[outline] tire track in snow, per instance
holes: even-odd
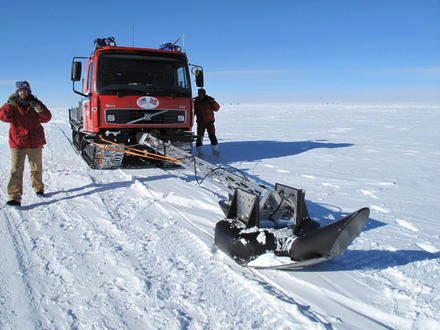
[[[159,211],[159,216],[156,215],[152,217],[153,219],[162,218],[164,217],[162,216],[167,214],[166,210],[162,209],[160,213]],[[157,223],[154,219],[153,224],[156,229],[160,229],[165,226],[161,223]],[[112,216],[111,219],[114,219],[111,221],[115,221],[114,225],[118,226],[118,225],[122,219],[118,219],[118,217]],[[105,203],[109,200],[108,196],[101,196],[102,198],[102,202]],[[137,260],[148,260],[146,256],[143,256],[135,258]],[[119,226],[121,230],[126,230],[127,227],[123,224],[120,224]],[[109,191],[104,194],[106,195],[110,194],[114,194],[113,190],[112,192]],[[127,243],[123,250],[129,250],[129,246],[128,247]],[[141,238],[137,238],[133,241],[141,241]],[[160,294],[158,295],[162,297],[166,296],[167,295]],[[148,263],[149,267],[151,267],[152,262]],[[151,286],[152,281],[149,281],[149,285]],[[107,205],[108,210],[112,208]],[[167,291],[167,288],[165,287],[164,291]],[[121,241],[120,237],[117,241]],[[185,314],[179,313],[179,315],[183,315]],[[105,193],[99,193],[102,195]],[[108,204],[112,206],[112,203]],[[108,238],[104,240],[108,241]],[[191,246],[191,249],[193,249],[193,246]],[[159,281],[153,281],[155,282],[153,283],[157,282]],[[184,325],[186,324],[180,324],[182,325],[180,326]],[[157,260],[154,262],[157,263]],[[174,235],[171,237],[175,237]],[[132,237],[132,235],[129,236]],[[174,222],[173,225],[175,224]],[[116,243],[111,243],[114,244]],[[174,250],[174,245],[173,248]],[[160,291],[161,292],[164,290]]]
[[[59,201],[52,206],[46,206],[39,209],[40,218],[52,213],[57,215],[57,219],[51,219],[51,226],[57,228],[48,228],[48,232],[60,234],[49,237],[43,238],[42,246],[35,249],[35,253],[41,256],[40,264],[45,266],[41,270],[50,281],[49,285],[52,292],[62,292],[51,301],[43,302],[49,310],[54,310],[54,303],[58,309],[57,319],[50,321],[62,327],[68,324],[73,328],[79,325],[99,324],[103,327],[113,327],[127,328],[152,326],[147,322],[137,322],[135,317],[129,318],[124,316],[123,310],[127,308],[127,303],[120,297],[124,296],[129,302],[133,300],[120,281],[124,282],[126,268],[125,253],[120,244],[121,236],[114,226],[105,207],[101,202],[99,196],[92,193],[87,199],[83,196],[65,201]],[[138,283],[130,277],[126,282],[128,286],[138,287]],[[86,214],[92,209],[91,215]]]
[[[9,267],[0,272],[2,279],[0,286],[0,291],[1,295],[0,299],[1,313],[0,328],[37,328],[41,326],[41,322],[39,320],[41,312],[38,305],[35,288],[33,284],[32,269],[33,265],[32,260],[32,254],[27,247],[25,242],[26,232],[22,228],[22,210],[5,206],[1,208],[0,222],[2,220],[5,230],[7,236],[2,244],[2,248],[6,248],[6,243],[10,248],[10,254],[8,254],[4,263],[2,263],[2,267]],[[3,192],[0,192],[0,199],[4,201],[7,199]],[[9,175],[2,170],[1,176],[6,179]],[[3,284],[6,287],[2,288]]]
[[[222,252],[218,252],[223,256],[221,262],[228,264],[232,271],[239,274],[243,277],[250,281],[258,282],[261,287],[270,295],[276,298],[277,301],[282,301],[288,304],[294,305],[298,308],[299,312],[309,319],[319,323],[326,328],[332,328],[332,326],[326,317],[321,313],[311,309],[310,305],[299,303],[292,294],[285,290],[275,281],[270,278],[273,276],[267,276],[267,272],[277,272],[276,270],[268,271],[262,271],[239,266]],[[210,242],[212,245],[212,254],[219,250],[214,244],[214,238],[213,234],[208,232],[189,219],[186,215],[177,208],[176,205],[169,202],[166,194],[164,197],[155,197],[155,200],[165,203],[181,216],[185,221],[198,231],[204,238],[203,240],[205,245],[210,246]],[[147,186],[140,182],[139,183],[151,196],[155,196],[154,192]],[[202,186],[204,190],[216,195],[219,193],[213,191],[207,186]],[[178,173],[171,173],[172,176],[175,176],[182,180]],[[128,173],[124,175],[131,177]]]
[[[102,310],[102,305],[106,306],[107,312],[100,311],[100,316],[103,322],[113,327],[117,327],[121,326],[125,328],[140,327],[152,327],[151,323],[147,322],[147,318],[142,319],[142,314],[146,312],[138,310],[132,301],[137,301],[140,305],[142,300],[147,300],[149,296],[139,295],[143,286],[143,281],[130,275],[132,271],[131,266],[127,261],[127,250],[129,246],[130,238],[126,237],[125,233],[118,228],[118,219],[114,219],[102,196],[103,193],[98,190],[94,202],[90,205],[90,209],[95,209],[99,206],[100,214],[97,218],[82,216],[83,220],[88,223],[90,228],[87,231],[86,241],[94,247],[95,251],[101,255],[100,261],[98,264],[102,278],[100,282],[101,289],[105,289],[97,293],[101,302],[99,305],[94,302],[92,298],[85,302],[93,310]],[[123,310],[131,307],[133,316],[127,317],[124,315]],[[134,289],[132,294],[129,289],[125,288],[125,285]],[[117,297],[116,292],[122,297]],[[92,181],[96,181],[92,176]]]
[[[291,297],[279,289],[278,285],[256,270],[241,267],[234,262],[230,262],[227,268],[231,270],[235,277],[232,283],[235,288],[235,291],[240,293],[245,299],[250,300],[252,306],[262,304],[262,301],[267,301],[269,295],[272,304],[282,309],[275,312],[283,319],[292,319],[293,314],[295,318],[303,319],[303,322],[311,322],[324,328],[331,328],[331,325],[320,315],[312,311],[309,306],[299,304]],[[213,247],[210,251],[209,245],[206,245],[206,241],[214,242],[214,236],[203,229],[190,220],[185,214],[167,201],[166,198],[154,196],[154,193],[144,184],[137,180],[138,185],[143,186],[146,192],[151,195],[155,202],[165,205],[164,209],[167,210],[171,209],[178,218],[183,218],[191,227],[197,230],[196,240],[191,241],[194,246],[196,241],[198,246],[206,250],[207,256],[212,256],[212,249],[215,251],[217,247]],[[248,291],[240,289],[249,287],[252,282],[253,290],[259,292],[257,297],[250,297]],[[200,240],[199,235],[206,236],[207,239]],[[198,250],[191,246],[187,247],[191,250]],[[265,292],[264,296],[261,294],[261,291]],[[223,265],[225,260],[220,261]],[[292,307],[295,312],[292,314]]]
[[[166,269],[159,272],[168,275],[164,276],[159,275],[154,271],[156,279],[150,282],[151,287],[156,296],[161,300],[168,301],[179,301],[179,296],[183,296],[187,299],[194,295],[194,290],[190,290],[186,287],[193,286],[195,289],[202,279],[196,281],[187,279],[189,275],[199,277],[198,273],[206,273],[206,269],[201,271],[200,268],[206,268],[207,263],[206,258],[211,256],[208,250],[203,253],[198,253],[193,257],[194,250],[199,250],[201,247],[207,250],[205,245],[195,248],[194,244],[199,240],[195,237],[189,240],[187,235],[194,236],[176,224],[176,219],[169,222],[166,220],[162,220],[158,223],[158,217],[165,219],[174,218],[162,204],[155,201],[153,206],[150,204],[149,208],[153,207],[157,208],[159,212],[157,216],[150,218],[149,221],[153,226],[152,231],[159,235],[161,230],[173,233],[168,237],[173,240],[173,244],[164,244],[164,240],[155,238],[155,242],[160,241],[160,244],[150,244],[150,248],[154,248],[157,251],[153,253],[141,253],[135,258],[144,264],[143,268],[146,272],[151,274],[151,263]],[[188,327],[190,314],[185,311],[186,308],[193,308],[191,303],[186,307],[179,306],[179,304],[175,303],[181,323],[179,327]],[[170,281],[169,277],[174,277],[179,275],[184,269],[185,273],[180,280]],[[200,317],[204,313],[197,310],[193,312]],[[202,324],[206,327],[208,320],[202,320]],[[178,253],[175,257],[176,246],[179,246]],[[172,292],[182,290],[182,293],[178,294]],[[194,264],[194,260],[197,260],[197,268]],[[131,227],[124,226],[124,229],[130,228]],[[164,261],[162,256],[167,256]],[[199,289],[197,294],[201,294]],[[175,285],[170,282],[178,283]],[[182,286],[180,283],[186,283]],[[200,300],[206,300],[204,297]],[[216,306],[210,306],[211,309]],[[135,217],[139,216],[135,213]],[[114,211],[121,211],[120,209]]]
[[[81,240],[73,235],[66,235],[76,230],[87,229],[88,222],[95,222],[71,211],[70,207],[75,205],[74,200],[79,199],[79,204],[90,205],[92,210],[96,207],[100,209],[99,199],[92,198],[93,202],[88,204],[86,198],[90,198],[88,193],[65,192],[61,198],[48,198],[43,202],[25,206],[22,212],[22,224],[31,223],[26,218],[26,213],[30,216],[36,228],[26,224],[25,230],[29,232],[33,230],[34,236],[30,235],[26,239],[27,246],[32,246],[33,270],[32,275],[33,279],[32,284],[36,287],[34,303],[44,314],[36,316],[40,328],[50,327],[63,328],[68,324],[71,328],[77,328],[79,317],[83,325],[93,321],[95,316],[89,314],[86,318],[81,318],[81,309],[86,310],[88,306],[80,303],[85,299],[75,299],[75,296],[83,294],[88,289],[80,285],[84,280],[93,287],[95,283],[91,282],[88,276],[94,273],[99,266],[105,269],[105,261],[112,259],[109,258],[102,263],[97,258],[89,257],[88,252],[81,244]],[[118,323],[120,327],[128,328],[132,326],[148,327],[148,323],[135,322],[131,324],[125,324],[121,313],[112,313],[118,306],[109,307],[108,311],[111,316],[101,314],[104,305],[93,305],[93,301],[107,302],[103,297],[90,297],[92,310],[99,316],[94,324],[99,324],[103,327],[115,327]],[[96,227],[87,230],[93,238],[98,237],[98,242],[111,242],[111,234],[103,237],[95,234],[99,232]],[[78,277],[76,268],[77,264],[84,268],[86,274],[80,271]],[[115,301],[114,297],[109,297],[110,304]],[[51,234],[60,233],[61,239]],[[110,246],[110,251],[118,245],[114,244]],[[45,278],[45,283],[39,282],[41,278]],[[119,320],[115,320],[114,315],[119,316]],[[113,294],[110,290],[103,293]],[[76,209],[84,209],[83,205]],[[75,218],[75,224],[70,220]],[[72,297],[74,302],[69,302]],[[105,255],[106,251],[100,251]],[[60,229],[50,228],[52,226]],[[74,303],[79,300],[79,304]]]
[[[211,252],[222,254],[221,261],[228,265],[229,268],[234,272],[241,275],[246,279],[252,282],[256,282],[261,287],[270,295],[275,298],[275,302],[283,302],[287,304],[286,308],[290,309],[292,304],[296,307],[296,311],[314,322],[321,323],[324,327],[328,329],[332,328],[331,324],[326,321],[319,313],[311,310],[309,306],[299,303],[279,286],[276,282],[271,280],[268,276],[265,276],[262,272],[258,270],[240,266],[233,261],[227,256],[222,253],[214,244]],[[173,206],[169,205],[177,212],[190,224],[199,231],[209,236],[211,242],[214,242],[214,237],[195,224],[181,212]]]
[[[102,190],[112,189],[112,172],[108,172],[104,171],[100,172],[87,169],[87,174],[92,182],[92,186],[96,187],[94,194],[96,193],[95,202],[90,207],[91,210],[96,209],[100,205],[101,214],[96,218],[100,219],[95,223],[94,219],[87,219],[86,216],[81,217],[86,221],[90,222],[91,230],[89,229],[87,233],[87,241],[91,244],[100,249],[104,248],[108,260],[113,259],[117,260],[114,266],[119,268],[124,269],[123,276],[115,276],[119,273],[117,269],[114,274],[108,274],[106,282],[101,285],[108,286],[112,286],[108,282],[114,281],[114,286],[119,290],[126,291],[121,285],[121,281],[124,282],[124,276],[129,279],[134,287],[142,287],[142,281],[138,283],[136,279],[127,275],[129,272],[127,264],[125,260],[127,256],[124,246],[131,239],[126,237],[117,224],[119,219],[112,219],[113,215],[106,204]],[[99,297],[104,300],[109,309],[109,313],[120,317],[116,320],[114,317],[111,322],[101,315],[104,324],[110,324],[113,328],[117,323],[127,328],[137,327],[150,328],[154,325],[148,322],[148,318],[141,319],[145,311],[140,310],[135,306],[130,306],[133,311],[131,317],[124,317],[120,311],[128,308],[121,300],[111,296],[109,293],[107,298]],[[128,296],[132,301],[137,299],[141,306],[141,300],[148,300],[148,296],[139,296],[141,297]],[[96,179],[101,177],[110,178],[109,182],[102,184]],[[115,186],[114,189],[125,187],[123,186]],[[100,306],[93,306],[96,310]],[[105,269],[104,264],[101,268]],[[67,140],[67,136],[63,133]]]
[[[50,227],[67,222],[63,216],[59,222],[58,218],[61,214],[56,207],[46,205],[51,204],[50,198],[43,203],[32,204],[24,206],[16,220],[20,223],[16,226],[16,230],[20,232],[23,249],[28,250],[26,253],[20,252],[21,255],[27,254],[29,272],[28,277],[32,278],[33,303],[40,312],[37,318],[38,328],[45,328],[53,326],[58,327],[64,327],[68,323],[72,328],[76,328],[75,324],[68,321],[73,317],[64,320],[64,316],[71,314],[68,309],[63,312],[63,304],[68,301],[68,297],[64,299],[61,297],[67,293],[64,287],[67,282],[65,278],[68,272],[64,269],[62,263],[57,260],[66,258],[66,256],[57,252],[60,250],[59,243],[51,234],[57,231]],[[69,251],[73,250],[69,245],[67,250],[61,249],[61,251]],[[61,247],[66,249],[66,243]],[[44,282],[40,281],[44,278]]]
[[[26,245],[23,239],[23,234],[20,229],[20,211],[14,210],[3,210],[3,214],[6,221],[6,225],[11,243],[15,254],[15,258],[18,268],[15,275],[21,279],[22,286],[14,284],[14,288],[18,292],[12,292],[7,295],[14,295],[14,298],[9,298],[7,302],[14,301],[17,306],[10,306],[8,302],[6,309],[2,309],[2,315],[6,311],[5,317],[12,323],[19,327],[21,326],[26,327],[30,326],[29,322],[36,328],[41,327],[38,305],[35,290],[33,286],[33,281],[30,274],[32,265],[30,255],[26,248]],[[15,226],[13,223],[19,223]],[[6,283],[10,282],[6,279]]]

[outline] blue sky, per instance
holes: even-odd
[[[0,22],[0,92],[4,100],[13,90],[15,80],[29,80],[35,94],[52,106],[71,106],[79,100],[73,92],[69,75],[72,56],[89,56],[93,46],[93,40],[98,37],[114,36],[119,45],[132,45],[134,32],[134,46],[155,47],[164,42],[185,36],[185,48],[192,63],[199,64],[205,68],[205,81],[208,92],[222,102],[270,102],[285,101],[308,102],[413,102],[440,103],[440,0],[400,1],[389,0],[373,1],[326,1],[260,0],[190,1],[90,1],[42,1],[1,2],[2,18]]]

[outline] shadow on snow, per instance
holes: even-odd
[[[398,250],[394,251],[384,250],[346,250],[344,253],[334,259],[315,266],[308,267],[307,269],[299,270],[303,272],[312,271],[326,272],[343,271],[360,270],[364,271],[373,270],[379,270],[397,266],[403,266],[414,262],[427,260],[440,259],[440,252],[432,253],[422,250]]]
[[[220,145],[222,155],[227,155],[225,160],[228,162],[247,161],[257,161],[262,159],[277,158],[296,155],[315,149],[324,148],[330,149],[337,148],[344,148],[354,146],[350,143],[330,143],[325,140],[313,141],[297,141],[287,142],[262,140],[263,141],[245,141],[225,142],[221,142]]]

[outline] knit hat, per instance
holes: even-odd
[[[17,93],[22,90],[28,90],[29,94],[31,94],[31,90],[30,85],[27,81],[19,81],[17,82],[16,83],[16,91]]]

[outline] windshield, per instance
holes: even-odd
[[[123,93],[130,94],[184,96],[191,96],[189,77],[186,62],[180,59],[166,58],[161,57],[126,54],[104,54],[100,56],[98,63],[97,84],[97,91],[101,94],[118,94]]]

